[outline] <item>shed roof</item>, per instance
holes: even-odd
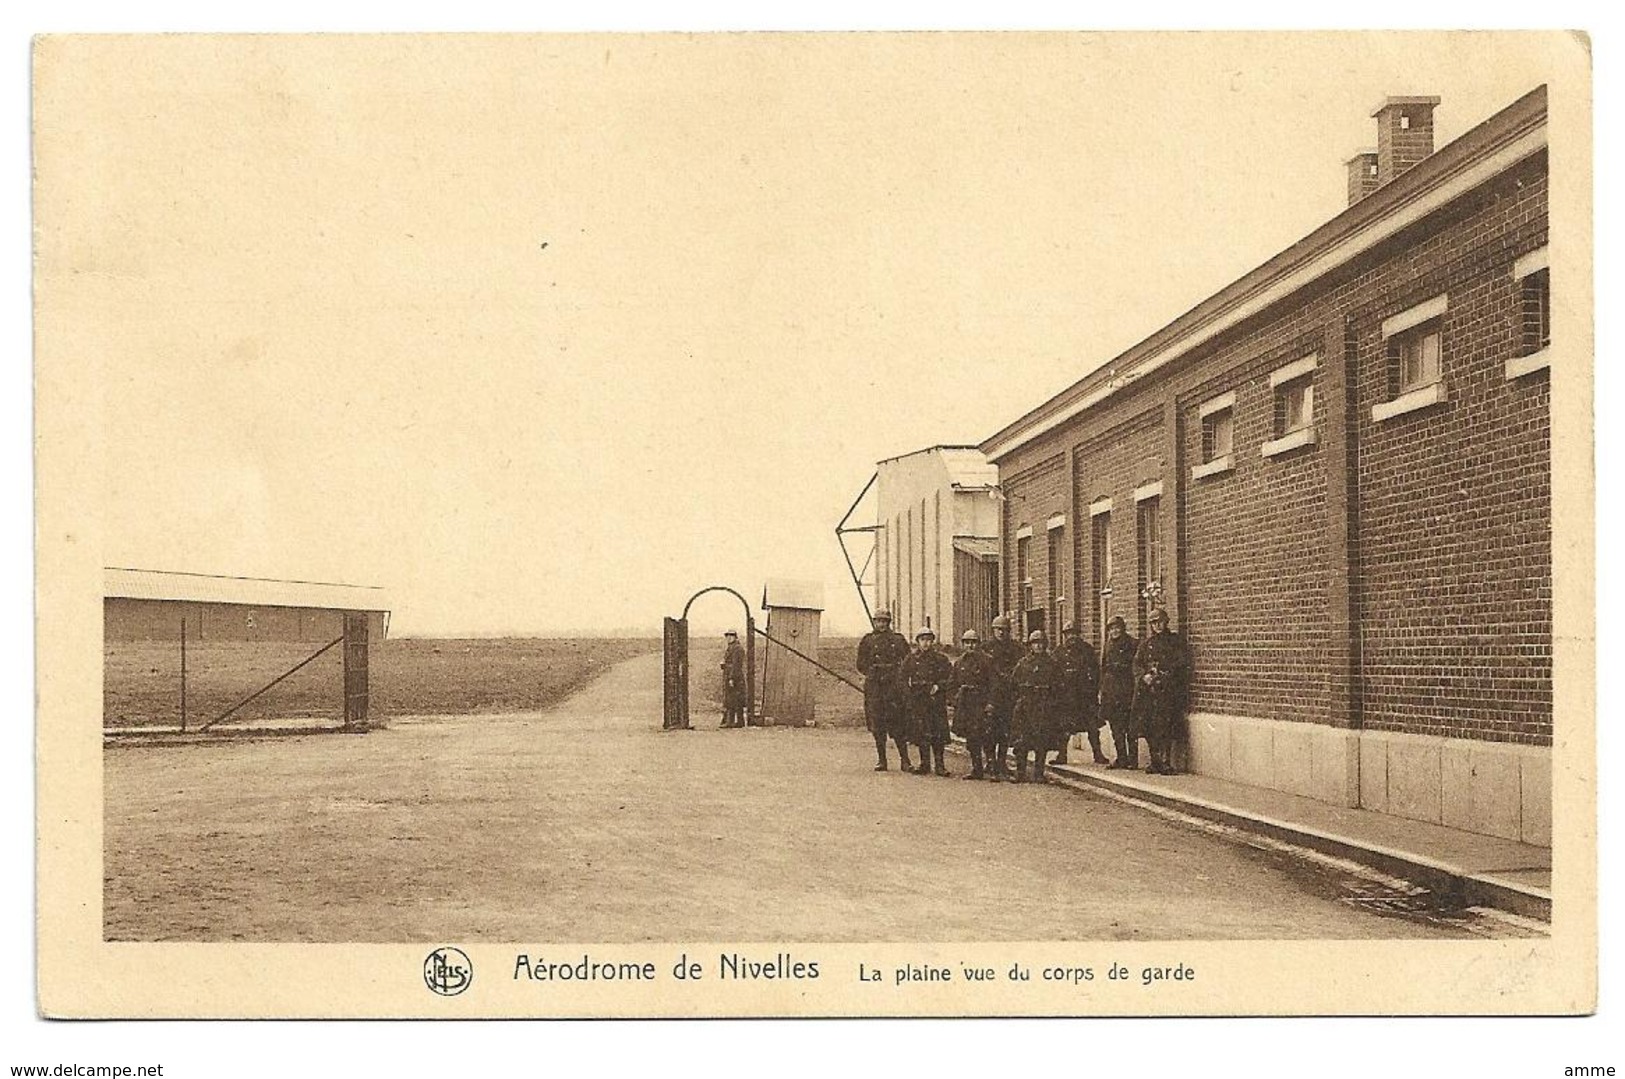
[[[380,587],[316,582],[213,575],[181,572],[109,567],[104,569],[104,597],[215,603],[235,605],[377,612],[388,612],[390,608],[385,590]]]
[[[982,560],[997,560],[1000,555],[1000,541],[994,538],[978,537],[955,537],[952,542],[955,549]]]
[[[761,605],[763,609],[790,608],[823,611],[824,607],[822,581],[782,579],[768,579],[765,585]]]

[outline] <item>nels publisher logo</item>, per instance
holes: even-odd
[[[442,996],[455,996],[466,990],[472,982],[473,970],[471,961],[465,953],[456,947],[441,947],[430,953],[424,962],[423,973],[425,983],[430,990]]]

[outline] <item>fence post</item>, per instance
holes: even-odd
[[[180,667],[181,679],[180,702],[180,727],[182,734],[187,730],[187,635],[186,618],[182,615],[180,631]]]

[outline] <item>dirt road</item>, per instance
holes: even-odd
[[[624,662],[555,709],[533,715],[405,719],[363,737],[333,735],[181,747],[110,747],[106,752],[105,932],[108,939],[360,942],[732,940],[747,941],[1352,938],[1456,935],[1454,929],[1369,913],[1339,901],[1334,884],[1270,855],[1120,804],[1052,787],[981,783],[871,771],[872,747],[862,730],[715,730],[712,716],[697,716],[701,731],[659,732],[660,658],[646,655]]]

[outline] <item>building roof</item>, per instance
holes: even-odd
[[[922,448],[917,450],[882,459],[876,463],[882,465],[918,455],[956,450],[966,450],[979,451],[978,445],[970,444],[940,444]]]
[[[262,607],[280,607],[375,612],[386,612],[391,609],[385,592],[381,587],[229,576],[127,568],[104,568],[104,597],[214,603]]]
[[[1547,92],[1544,84],[1351,206],[1314,232],[1225,288],[988,438],[978,447],[995,462],[1241,322],[1278,303],[1524,159],[1546,149]]]
[[[936,455],[946,470],[949,484],[955,488],[971,490],[996,487],[998,483],[998,467],[991,463],[979,447],[971,445],[935,445],[905,454],[883,459],[877,462],[877,469],[882,469],[887,465],[924,455]]]
[[[998,559],[1001,550],[1000,540],[996,538],[974,537],[955,537],[952,542],[954,549],[980,559]]]
[[[790,608],[823,611],[824,606],[822,581],[783,579],[770,579],[765,583],[761,605],[764,610],[779,608]]]

